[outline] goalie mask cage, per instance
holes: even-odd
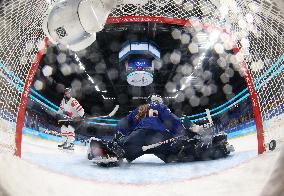
[[[245,78],[253,105],[255,119],[257,128],[258,148],[259,154],[265,150],[265,144],[273,139],[282,141],[284,134],[278,128],[284,124],[283,116],[284,80],[283,74],[284,60],[284,13],[284,3],[280,0],[268,1],[262,0],[154,0],[132,1],[136,4],[130,4],[130,1],[119,0],[117,5],[112,11],[106,23],[145,22],[151,22],[172,24],[188,26],[200,25],[204,28],[214,27],[228,34],[233,39],[235,44],[233,48],[237,63]],[[27,100],[31,83],[47,44],[47,40],[42,29],[42,23],[51,1],[45,0],[3,0],[0,4],[0,109],[0,152],[7,151],[21,156],[21,138]]]

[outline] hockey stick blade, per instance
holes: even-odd
[[[110,117],[111,117],[115,115],[119,108],[119,105],[116,105],[112,112],[107,116]]]

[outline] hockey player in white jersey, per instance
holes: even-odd
[[[61,102],[60,107],[58,111],[58,114],[63,115],[65,115],[69,117],[69,119],[65,121],[61,121],[61,134],[64,141],[62,144],[58,145],[59,148],[68,149],[72,150],[74,146],[75,136],[75,125],[84,115],[84,110],[83,108],[75,98],[71,97],[71,89],[67,87],[64,91],[64,97]]]

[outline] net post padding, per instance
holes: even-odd
[[[254,86],[253,81],[248,68],[247,67],[245,62],[240,63],[240,64],[245,71],[244,78],[249,91],[250,97],[252,103],[257,132],[258,148],[258,154],[262,154],[265,150],[264,145],[264,132],[261,112],[258,97]],[[120,17],[110,17],[107,19],[106,24],[124,23],[135,22],[149,22],[167,24],[172,24],[176,25],[185,26],[192,24],[193,21],[189,19],[170,18],[166,17],[146,16],[122,16]],[[231,36],[231,32],[229,32],[224,28],[216,26],[214,26],[211,24],[205,23],[201,23],[202,27],[205,29],[211,27],[220,31],[226,33]],[[239,51],[239,49],[235,43],[233,49],[234,54],[237,54]]]
[[[15,153],[16,156],[21,157],[21,151],[22,135],[22,131],[24,123],[26,108],[26,106],[28,99],[29,92],[35,75],[46,48],[47,48],[48,42],[48,38],[46,37],[43,41],[43,46],[39,51],[37,54],[35,61],[32,64],[30,68],[27,76],[26,79],[23,92],[22,91],[21,99],[19,107],[16,124],[16,131],[15,142],[16,146]]]

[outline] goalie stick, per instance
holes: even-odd
[[[175,137],[162,141],[149,145],[145,146],[142,146],[142,150],[145,151],[149,150],[150,149],[155,148],[162,145],[167,144],[181,138],[189,138],[185,136],[178,136],[176,137]],[[193,139],[188,139],[191,140]]]

